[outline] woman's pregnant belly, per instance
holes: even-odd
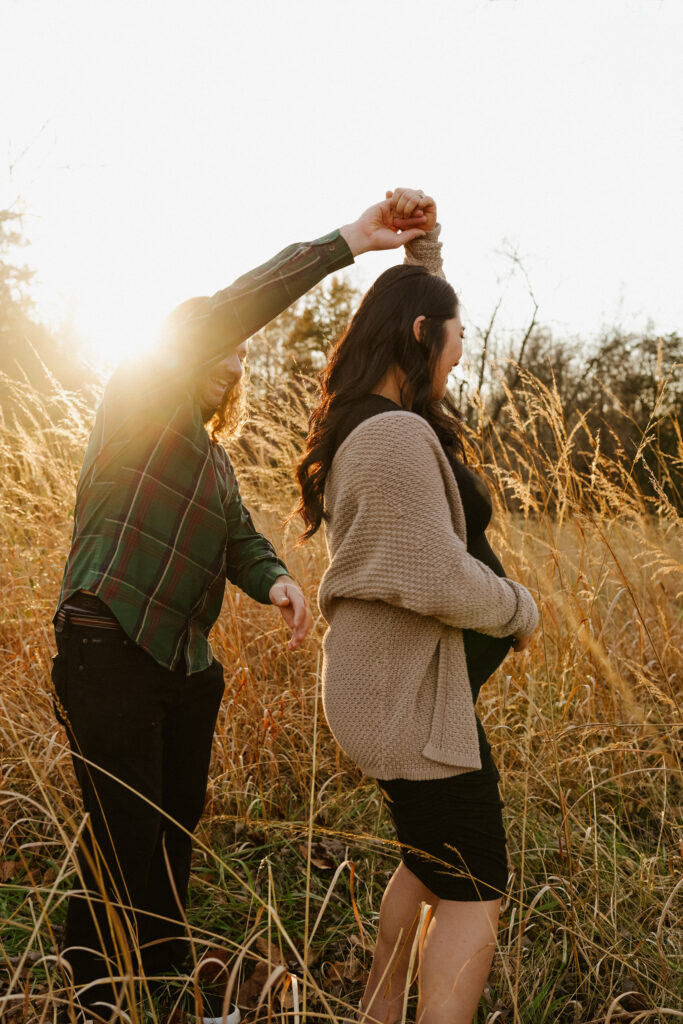
[[[467,665],[473,699],[476,702],[480,690],[485,681],[500,667],[512,645],[512,636],[503,638],[494,638],[473,630],[463,630],[463,636]],[[490,546],[485,534],[481,534],[468,548],[469,553],[489,567],[500,577],[505,577],[504,568]]]

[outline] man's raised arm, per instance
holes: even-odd
[[[364,211],[358,219],[314,241],[290,245],[263,264],[240,277],[230,286],[203,300],[190,300],[187,317],[171,315],[165,343],[184,370],[189,367],[198,372],[228,355],[327,275],[352,263],[355,256],[368,251],[397,248],[424,234],[421,226],[426,218],[419,210],[408,220],[403,220],[400,228],[394,224],[392,199],[388,198]]]

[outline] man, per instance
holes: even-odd
[[[423,235],[424,214],[414,207],[400,220],[389,199],[366,210],[356,221],[313,242],[292,245],[211,298],[189,300],[170,319],[163,347],[149,363],[117,370],[107,386],[84,459],[77,489],[73,536],[55,620],[58,653],[52,673],[58,717],[66,726],[88,821],[79,847],[79,866],[85,892],[69,899],[64,949],[81,1005],[106,1018],[112,1006],[122,1006],[131,974],[156,974],[181,965],[187,952],[182,919],[190,868],[191,834],[200,818],[206,790],[212,737],[223,688],[223,669],[213,658],[207,636],[220,611],[226,578],[259,602],[275,604],[291,631],[290,649],[296,648],[310,631],[311,617],[302,593],[269,542],[257,532],[244,505],[225,449],[207,434],[206,424],[222,413],[241,374],[247,339],[330,272],[343,268],[362,252],[397,247]]]

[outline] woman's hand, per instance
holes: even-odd
[[[525,634],[513,637],[512,648],[515,653],[518,653],[529,646],[534,635],[533,633],[531,634]]]
[[[424,194],[421,190],[399,188],[393,191],[387,191],[386,198],[391,200],[394,211],[394,225],[401,230],[408,219],[421,213],[426,217],[422,226],[425,231],[430,231],[435,227],[437,220],[437,210],[435,200],[431,197]]]
[[[313,620],[302,592],[289,576],[280,576],[272,586],[269,592],[269,598],[272,604],[279,608],[282,617],[292,633],[288,646],[288,650],[295,650],[310,632]]]
[[[401,224],[396,223],[393,199],[388,198],[382,202],[370,207],[354,222],[340,228],[340,233],[347,243],[354,257],[364,252],[396,248],[424,235],[425,231],[426,215],[419,210],[411,215],[400,218]]]

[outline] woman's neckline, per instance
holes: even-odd
[[[397,402],[393,399],[381,393],[372,391],[361,397],[359,400],[366,400],[370,398],[375,399],[380,399],[385,402],[390,404],[393,407],[400,410],[407,411],[404,406]]]

